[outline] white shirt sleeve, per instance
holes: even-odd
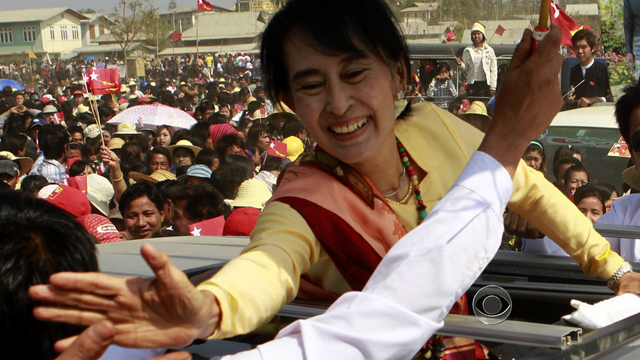
[[[483,152],[476,152],[456,182],[421,225],[403,237],[387,254],[369,280],[362,292],[350,292],[343,295],[322,315],[309,319],[297,321],[281,331],[275,339],[252,350],[221,358],[225,360],[292,359],[409,359],[443,324],[443,320],[456,301],[473,283],[498,250],[503,230],[502,214],[512,193],[512,181],[507,171],[493,158]]]

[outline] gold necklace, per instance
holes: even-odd
[[[406,204],[413,194],[413,188],[410,186],[408,191],[404,198],[403,199],[399,201],[395,201],[391,199],[387,199],[389,202],[402,205]]]

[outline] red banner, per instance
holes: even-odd
[[[499,35],[500,36],[502,36],[504,33],[506,29],[500,25],[499,25],[495,31],[495,33]]]
[[[550,5],[550,19],[551,23],[557,26],[562,30],[562,34],[561,45],[572,46],[571,37],[579,30],[583,29],[592,30],[589,26],[576,23],[571,17],[564,12],[562,8],[557,5],[553,0],[551,0]]]
[[[223,234],[223,230],[225,222],[224,216],[218,216],[220,217],[213,218],[189,225],[189,231],[192,236],[220,236]]]
[[[112,68],[108,69],[93,69],[84,77],[87,85],[87,90],[95,95],[111,94],[120,92],[120,77],[117,68]]]
[[[175,32],[171,34],[172,40],[173,42],[177,42],[182,40],[182,34],[176,33]]]
[[[197,9],[200,11],[212,11],[213,9],[213,5],[207,1],[205,0],[198,0]]]
[[[281,158],[286,158],[287,150],[287,145],[284,143],[273,140],[269,143],[269,147],[267,151],[267,155],[269,155]]]
[[[452,30],[446,34],[445,37],[446,42],[450,42],[456,40],[456,39],[455,35],[454,30]]]

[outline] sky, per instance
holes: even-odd
[[[68,7],[75,10],[87,8],[92,8],[97,11],[106,13],[107,14],[113,12],[114,6],[118,4],[119,0],[58,0],[54,1],[48,0],[28,0],[16,1],[2,0],[2,10],[35,9],[35,8]],[[233,9],[236,0],[208,0],[214,5],[230,9]],[[167,11],[170,0],[149,0],[153,5],[159,8],[160,11]],[[176,0],[178,7],[196,6],[197,0]]]

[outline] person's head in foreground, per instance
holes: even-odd
[[[57,272],[66,271],[99,271],[93,238],[69,214],[53,205],[20,192],[0,192],[0,231],[4,234],[0,238],[0,317],[2,321],[0,325],[0,344],[3,350],[2,359],[53,359],[58,355],[53,346],[56,341],[80,333],[81,327],[66,324],[36,320],[32,315],[33,308],[39,304],[28,297],[29,286],[36,284],[45,284],[49,282],[49,276]]]
[[[583,214],[593,223],[597,222],[600,217],[606,212],[605,201],[602,195],[602,191],[595,186],[587,183],[586,185],[579,187],[575,192],[573,200],[574,203]]]
[[[146,239],[158,236],[160,232],[162,223],[164,219],[164,202],[159,192],[155,186],[145,183],[136,183],[127,189],[122,195],[120,199],[120,210],[123,217],[127,235],[129,236],[128,240],[142,239]]]
[[[618,124],[620,133],[629,146],[629,150],[637,171],[639,169],[640,159],[640,84],[636,83],[635,85],[631,85],[624,88],[624,95],[619,98],[616,104],[615,116]]]

